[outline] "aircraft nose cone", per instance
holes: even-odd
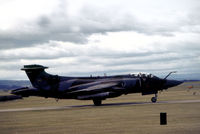
[[[167,80],[165,84],[164,85],[165,90],[166,89],[172,87],[177,86],[183,83],[182,81],[172,80]]]

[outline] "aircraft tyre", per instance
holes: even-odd
[[[152,97],[151,100],[154,104],[157,100],[157,98],[156,97]]]
[[[96,106],[100,106],[102,104],[102,100],[93,100],[94,105]]]

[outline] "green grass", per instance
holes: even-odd
[[[200,134],[200,103],[187,103],[183,104],[150,104],[128,105],[116,105],[96,107],[80,107],[61,110],[32,111],[22,112],[0,112],[0,133],[3,134],[63,134],[101,134],[105,133],[110,134],[118,134],[116,133],[131,134],[135,133],[144,134],[149,134],[153,133],[160,134],[176,133],[181,134]],[[23,100],[19,100],[6,102],[0,102],[0,109],[22,108],[37,107],[57,106],[61,106],[82,105],[92,104],[91,101],[63,100],[57,102],[53,99],[46,99],[38,97],[31,97]],[[159,94],[159,101],[171,100],[200,100],[200,91],[198,86],[188,92],[186,87],[182,85],[180,86],[166,91]],[[103,101],[103,103],[112,103],[135,102],[149,102],[152,96],[153,95],[143,96],[139,95],[141,94],[132,94],[128,95]],[[168,118],[168,125],[160,126],[159,121],[160,112],[167,112]],[[196,95],[193,95],[193,92],[196,92]]]

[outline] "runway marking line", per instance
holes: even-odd
[[[75,105],[71,106],[57,106],[41,107],[26,108],[22,108],[8,109],[2,109],[1,108],[0,113],[7,112],[15,112],[30,111],[37,111],[52,110],[60,110],[76,108],[91,107],[95,107],[97,106],[89,105]],[[125,103],[127,102],[121,103],[114,103],[102,104],[102,106],[108,106],[123,105],[135,105],[144,104],[142,105],[147,104],[164,104],[168,103],[166,104],[182,103],[195,103],[200,102],[200,100],[180,100],[176,101],[161,101],[156,103],[146,102],[129,102]]]

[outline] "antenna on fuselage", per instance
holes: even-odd
[[[177,73],[177,71],[173,71],[169,73],[164,79],[168,79],[166,78],[168,77],[173,73]]]

